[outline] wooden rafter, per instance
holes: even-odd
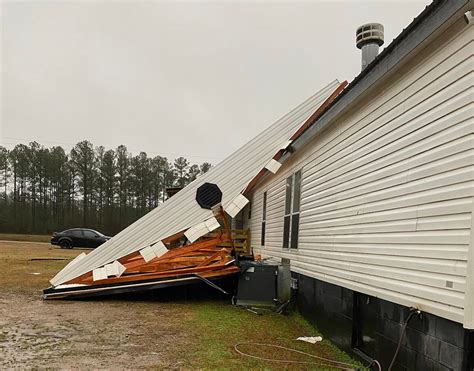
[[[145,261],[140,252],[135,252],[121,258],[119,261],[125,268],[125,272],[119,277],[112,276],[105,279],[93,281],[92,271],[67,283],[84,284],[93,286],[98,285],[110,285],[170,277],[177,277],[185,275],[194,274],[199,275],[199,277],[216,277],[229,275],[237,272],[239,268],[233,264],[234,258],[232,255],[232,232],[228,224],[224,223],[224,228],[213,232],[193,243],[183,246],[170,249],[166,253],[147,262]],[[225,218],[222,210],[220,217]],[[225,247],[221,246],[225,243]]]

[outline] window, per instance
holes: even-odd
[[[84,230],[83,232],[85,237],[88,238],[93,238],[97,237],[96,233],[95,233],[92,231],[88,230]]]
[[[283,248],[290,248],[294,249],[298,248],[298,237],[300,213],[301,185],[301,169],[291,176],[287,178],[286,185],[285,212],[284,216],[283,237]]]
[[[81,230],[76,229],[72,229],[68,231],[73,237],[83,237],[83,231]]]
[[[263,197],[263,205],[262,216],[261,235],[261,246],[264,246],[265,244],[265,239],[266,221],[266,217],[267,197],[267,192],[264,192]]]

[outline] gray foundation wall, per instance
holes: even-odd
[[[294,290],[298,311],[321,331],[324,336],[349,353],[377,359],[386,371],[394,355],[402,331],[403,325],[410,312],[409,308],[384,300],[363,294],[299,274],[293,273],[294,277],[298,279],[298,289]],[[417,315],[413,315],[407,327],[406,335],[393,370],[474,370],[474,332],[466,330],[458,323],[427,313],[422,313],[421,317]]]

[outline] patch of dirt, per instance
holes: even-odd
[[[0,369],[15,368],[117,369],[132,368],[158,368],[175,369],[180,368],[180,364],[176,359],[175,354],[186,347],[190,335],[187,331],[186,322],[192,315],[185,304],[153,301],[121,301],[117,300],[77,301],[42,301],[39,288],[48,287],[48,280],[58,271],[58,264],[65,265],[68,261],[56,261],[53,266],[49,261],[30,262],[30,258],[38,256],[75,256],[81,252],[52,249],[49,245],[29,244],[20,245],[0,242],[1,261],[0,266],[3,272],[0,276]],[[39,271],[41,275],[31,275],[33,271]]]
[[[178,346],[185,346],[182,340],[185,336],[185,329],[181,321],[174,319],[175,315],[182,312],[179,304],[148,302],[137,302],[132,303],[110,301],[100,302],[83,301],[79,302],[55,301],[42,301],[39,297],[23,294],[15,295],[10,293],[2,296],[0,303],[0,368],[103,368],[109,369],[126,368],[180,368],[172,355]]]

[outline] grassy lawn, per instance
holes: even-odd
[[[330,370],[335,368],[322,366],[318,361],[307,356],[281,349],[247,343],[273,344],[305,352],[322,357],[352,364],[363,369],[361,364],[356,362],[329,342],[325,340],[315,345],[296,341],[296,338],[302,336],[319,336],[319,332],[298,314],[294,313],[285,316],[269,312],[262,315],[257,315],[243,309],[223,303],[207,302],[194,304],[193,325],[197,327],[199,340],[195,345],[194,356],[185,360],[185,365],[191,368],[201,368],[204,364],[206,369],[265,369],[285,366],[289,369],[301,369]],[[293,360],[319,363],[314,365],[308,364],[289,364],[264,361],[243,357],[235,352],[234,346],[239,343],[243,344],[238,348],[247,353],[264,358]]]
[[[0,241],[15,241],[36,242],[45,242],[49,243],[52,236],[48,235],[38,235],[16,234],[10,234],[0,233]]]
[[[0,272],[3,272],[0,276],[0,290],[39,294],[43,288],[49,286],[49,279],[51,278],[71,260],[81,253],[92,251],[89,249],[77,249],[67,250],[61,249],[56,246],[39,243],[30,243],[24,244],[16,242],[4,242],[0,241]]]
[[[296,341],[297,336],[318,336],[318,331],[296,313],[284,316],[268,312],[260,316],[231,305],[229,300],[192,300],[161,298],[157,296],[136,298],[124,297],[104,300],[74,301],[41,301],[41,289],[48,286],[48,280],[71,259],[83,250],[64,250],[44,244],[0,242],[0,368],[106,368],[111,369],[136,368],[159,369],[231,369],[236,370],[259,369],[330,370],[335,368],[320,365],[276,363],[241,356],[234,349],[235,344],[253,342],[285,346],[319,356],[363,367],[326,340],[314,345]],[[268,358],[288,359],[313,362],[317,360],[280,349],[243,344],[240,349],[253,355]],[[30,260],[39,259],[70,259],[66,260]]]

